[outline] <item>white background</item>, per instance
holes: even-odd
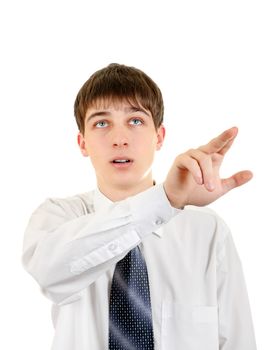
[[[225,161],[222,171],[223,178],[241,169],[252,169],[255,178],[242,188],[236,189],[211,205],[224,219],[231,229],[244,268],[259,350],[268,350],[267,331],[267,271],[268,267],[267,240],[267,128],[268,106],[268,19],[267,1],[253,0],[145,1],[104,1],[10,0],[1,2],[0,9],[1,63],[0,67],[1,217],[1,312],[0,349],[31,349],[46,350],[50,348],[53,332],[50,316],[50,301],[43,297],[36,282],[23,269],[20,262],[24,229],[33,210],[47,197],[66,196],[91,190],[96,182],[89,160],[81,156],[76,143],[77,128],[73,116],[73,102],[80,86],[96,70],[112,62],[136,66],[151,76],[161,88],[165,102],[165,121],[167,137],[164,147],[157,155],[155,167],[156,182],[162,181],[174,157],[189,148],[198,147],[231,126],[239,126],[239,134]]]

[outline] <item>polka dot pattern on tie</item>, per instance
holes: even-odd
[[[115,270],[111,287],[109,313],[109,350],[154,350],[154,345],[152,319],[150,296],[148,276],[146,264],[139,247],[135,247],[121,260],[117,264]]]

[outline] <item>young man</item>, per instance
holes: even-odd
[[[163,103],[160,89],[146,74],[135,68],[117,64],[113,64],[94,73],[79,91],[75,103],[75,115],[79,130],[78,143],[83,156],[89,157],[96,172],[97,188],[93,191],[66,198],[47,199],[33,214],[25,233],[23,261],[26,268],[39,283],[44,294],[53,301],[53,318],[55,333],[52,350],[156,349],[181,350],[256,350],[248,299],[241,266],[230,232],[222,220],[208,209],[196,208],[207,205],[232,189],[249,181],[253,175],[248,171],[242,171],[227,179],[220,179],[219,170],[226,153],[230,148],[237,134],[237,128],[231,128],[198,149],[192,149],[176,158],[163,183],[155,185],[151,169],[155,153],[163,144],[165,133],[163,122]]]

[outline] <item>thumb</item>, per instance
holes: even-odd
[[[222,186],[224,193],[226,193],[231,190],[242,185],[243,185],[252,179],[253,175],[253,173],[252,172],[248,170],[244,170],[237,173],[228,178],[224,179],[222,179]]]

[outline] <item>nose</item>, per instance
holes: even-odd
[[[112,141],[113,147],[124,147],[128,146],[129,142],[129,139],[127,135],[127,131],[122,128],[118,128],[113,132]]]

